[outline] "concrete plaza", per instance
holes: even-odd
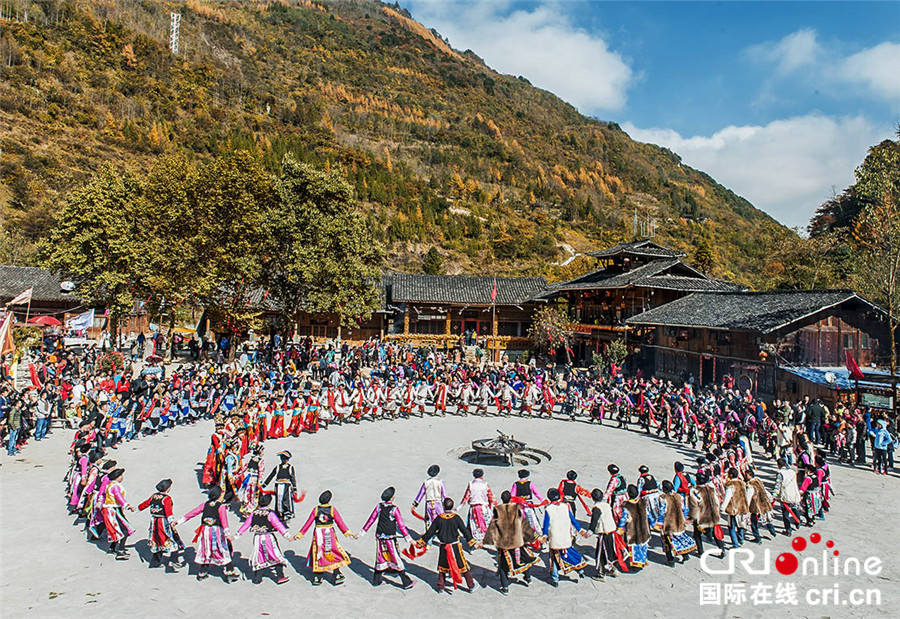
[[[876,476],[868,469],[831,465],[836,493],[828,519],[799,534],[819,533],[824,541],[834,540],[843,557],[880,557],[883,566],[879,575],[839,576],[749,575],[740,568],[732,575],[709,575],[695,556],[672,569],[666,566],[658,535],[651,541],[650,564],[640,572],[600,582],[563,580],[557,590],[550,587],[547,567],[536,566],[532,586],[513,585],[507,598],[499,594],[492,553],[477,549],[470,556],[479,590],[440,595],[435,591],[437,555],[433,549],[408,568],[419,582],[409,592],[387,583],[377,590],[371,586],[375,536],[341,542],[354,558],[343,587],[312,587],[305,561],[310,539],[281,543],[289,562],[290,583],[277,587],[269,578],[256,587],[246,580],[226,585],[215,570],[203,583],[194,580],[195,568],[175,574],[147,567],[147,511],[127,515],[137,532],[129,541],[131,560],[119,563],[86,539],[65,508],[62,480],[70,458],[66,453],[73,432],[56,430],[48,440],[29,444],[17,458],[2,458],[2,512],[0,609],[3,617],[142,616],[296,616],[305,612],[349,617],[366,616],[535,617],[549,616],[696,617],[793,616],[895,616],[900,590],[898,556],[900,497],[895,476]],[[265,465],[270,470],[280,449],[291,449],[300,487],[308,493],[289,529],[296,533],[323,489],[333,490],[333,503],[353,531],[358,532],[386,487],[393,484],[407,525],[421,534],[424,524],[411,516],[409,506],[431,463],[439,463],[450,496],[459,501],[475,467],[457,458],[473,439],[495,436],[498,429],[553,455],[552,460],[528,467],[541,490],[557,485],[569,468],[579,471],[579,483],[589,488],[606,484],[608,463],[616,462],[631,483],[637,478],[637,467],[645,463],[660,480],[672,475],[672,462],[680,459],[693,471],[695,453],[690,448],[629,431],[560,420],[456,417],[448,416],[335,427],[317,434],[266,442]],[[176,518],[204,500],[196,478],[207,451],[212,422],[203,422],[123,445],[111,455],[125,470],[127,498],[134,506],[150,495],[159,479],[172,477]],[[881,605],[817,605],[808,603],[804,592],[811,588],[833,589],[837,583],[842,597],[852,588],[879,589]],[[774,599],[753,606],[750,587],[760,584],[772,590],[785,581],[798,585],[797,605]],[[515,468],[486,466],[486,478],[497,495],[515,481]],[[741,603],[700,604],[701,583],[730,591]],[[769,548],[771,561],[792,547],[789,539],[780,535],[774,540],[744,545],[760,555]],[[248,575],[252,538],[248,534],[235,542],[237,569]],[[762,478],[772,488],[772,465],[756,456]],[[181,526],[181,536],[189,543],[197,521]],[[594,539],[578,542],[585,554],[592,558]],[[799,556],[821,556],[812,546]],[[714,559],[709,564],[720,569],[728,562]],[[231,514],[231,529],[236,532],[239,518]]]

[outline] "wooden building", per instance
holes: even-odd
[[[701,385],[721,380],[724,375],[732,375],[739,386],[765,397],[786,396],[793,398],[793,393],[779,393],[780,368],[788,366],[843,366],[847,350],[863,365],[886,362],[885,345],[889,336],[885,311],[850,290],[796,291],[695,293],[631,318],[627,322],[640,340],[637,364],[644,371],[663,378],[680,380],[692,377]]]
[[[541,297],[545,299],[565,299],[574,318],[571,328],[577,335],[574,351],[576,359],[589,359],[592,353],[601,351],[609,341],[625,337],[634,345],[633,338],[627,338],[628,319],[694,292],[725,291],[742,290],[738,285],[710,278],[682,261],[684,253],[661,246],[649,240],[641,240],[622,244],[606,249],[585,254],[598,260],[599,268],[578,278],[552,285]]]
[[[535,307],[543,302],[535,298],[547,290],[546,281],[541,277],[479,277],[455,275],[426,275],[391,272],[384,277],[387,338],[417,344],[463,345],[484,344],[496,359],[505,351],[514,356],[532,346],[528,333]]]
[[[30,317],[43,316],[52,316],[63,322],[66,313],[89,308],[83,307],[81,299],[72,291],[64,289],[63,283],[58,276],[43,268],[5,265],[0,265],[0,308],[30,287],[33,291],[30,307],[26,304],[9,307],[19,321],[24,323],[27,311]]]

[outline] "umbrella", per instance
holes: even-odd
[[[57,319],[51,316],[38,316],[30,319],[27,323],[43,326],[61,326],[61,322]]]
[[[145,361],[149,363],[155,363],[163,361],[162,357],[158,355],[151,355],[147,357],[146,357]]]

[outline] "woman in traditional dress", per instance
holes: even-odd
[[[476,540],[483,540],[492,516],[492,507],[497,503],[488,484],[483,478],[484,471],[479,468],[473,471],[473,479],[468,485],[460,505],[469,505],[467,523]]]
[[[249,531],[254,533],[254,549],[250,561],[253,572],[253,584],[261,584],[261,571],[273,566],[275,573],[275,580],[277,584],[284,584],[290,580],[284,573],[284,566],[286,562],[275,536],[276,531],[287,539],[291,539],[285,526],[271,508],[272,495],[268,494],[260,497],[258,508],[254,509],[242,524],[237,533],[236,538]]]
[[[259,502],[260,495],[259,491],[260,487],[260,471],[264,470],[264,466],[262,458],[264,447],[260,442],[252,445],[251,450],[251,454],[247,462],[244,473],[240,494],[240,498],[242,503],[241,512],[246,515],[251,513],[256,509]]]
[[[314,576],[312,584],[316,586],[321,585],[323,573],[334,573],[334,585],[341,585],[345,579],[344,575],[340,572],[340,568],[350,564],[349,554],[340,546],[335,526],[347,537],[355,539],[356,535],[350,532],[337,510],[330,503],[333,494],[327,490],[319,496],[319,505],[313,509],[305,523],[294,539],[299,539],[308,532],[314,523],[313,537],[308,557],[308,567],[312,568]]]
[[[163,554],[169,554],[169,564],[176,573],[184,564],[179,557],[180,552],[183,548],[183,544],[172,523],[173,507],[172,500],[169,494],[172,483],[172,479],[163,479],[156,486],[156,492],[138,506],[139,511],[149,508],[151,517],[148,539],[152,556],[148,566],[154,567],[154,561],[158,565],[162,565]]]
[[[193,543],[199,542],[194,562],[200,567],[196,580],[202,580],[208,577],[209,565],[224,566],[224,580],[229,583],[238,580],[238,574],[234,569],[232,555],[231,536],[229,528],[226,504],[222,500],[222,490],[218,487],[212,487],[208,493],[208,500],[194,508],[179,520],[176,526],[201,514],[201,525],[196,529]]]
[[[376,525],[376,555],[373,579],[373,586],[378,586],[382,583],[385,572],[397,572],[401,580],[402,588],[408,589],[414,585],[414,581],[408,576],[397,543],[398,538],[403,538],[410,544],[414,543],[403,521],[400,510],[393,502],[395,488],[389,487],[381,494],[381,501],[375,508],[359,533],[359,537],[363,537],[372,526]]]
[[[120,468],[112,471],[109,475],[109,483],[106,487],[103,505],[103,517],[110,546],[107,552],[116,554],[116,560],[127,560],[129,556],[125,549],[127,537],[133,534],[134,532],[124,514],[125,509],[133,512],[134,508],[125,500],[125,490],[122,484],[125,470]]]

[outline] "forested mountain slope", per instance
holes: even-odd
[[[541,274],[560,279],[591,265],[584,258],[559,268],[568,255],[631,238],[635,219],[655,221],[656,241],[680,249],[709,274],[763,287],[767,248],[791,232],[705,174],[682,165],[676,153],[633,141],[614,123],[588,118],[552,94],[534,87],[524,78],[498,74],[472,53],[458,51],[436,33],[409,18],[403,9],[370,0],[177,2],[162,0],[1,0],[3,18],[0,45],[0,135],[2,166],[0,261],[33,262],[32,243],[44,234],[67,191],[107,161],[144,168],[161,153],[180,149],[200,159],[234,149],[251,149],[274,170],[288,150],[309,163],[341,171],[355,188],[373,229],[386,240],[391,267],[417,271],[427,250],[436,245],[449,272]],[[179,55],[169,52],[170,11],[181,12]]]

